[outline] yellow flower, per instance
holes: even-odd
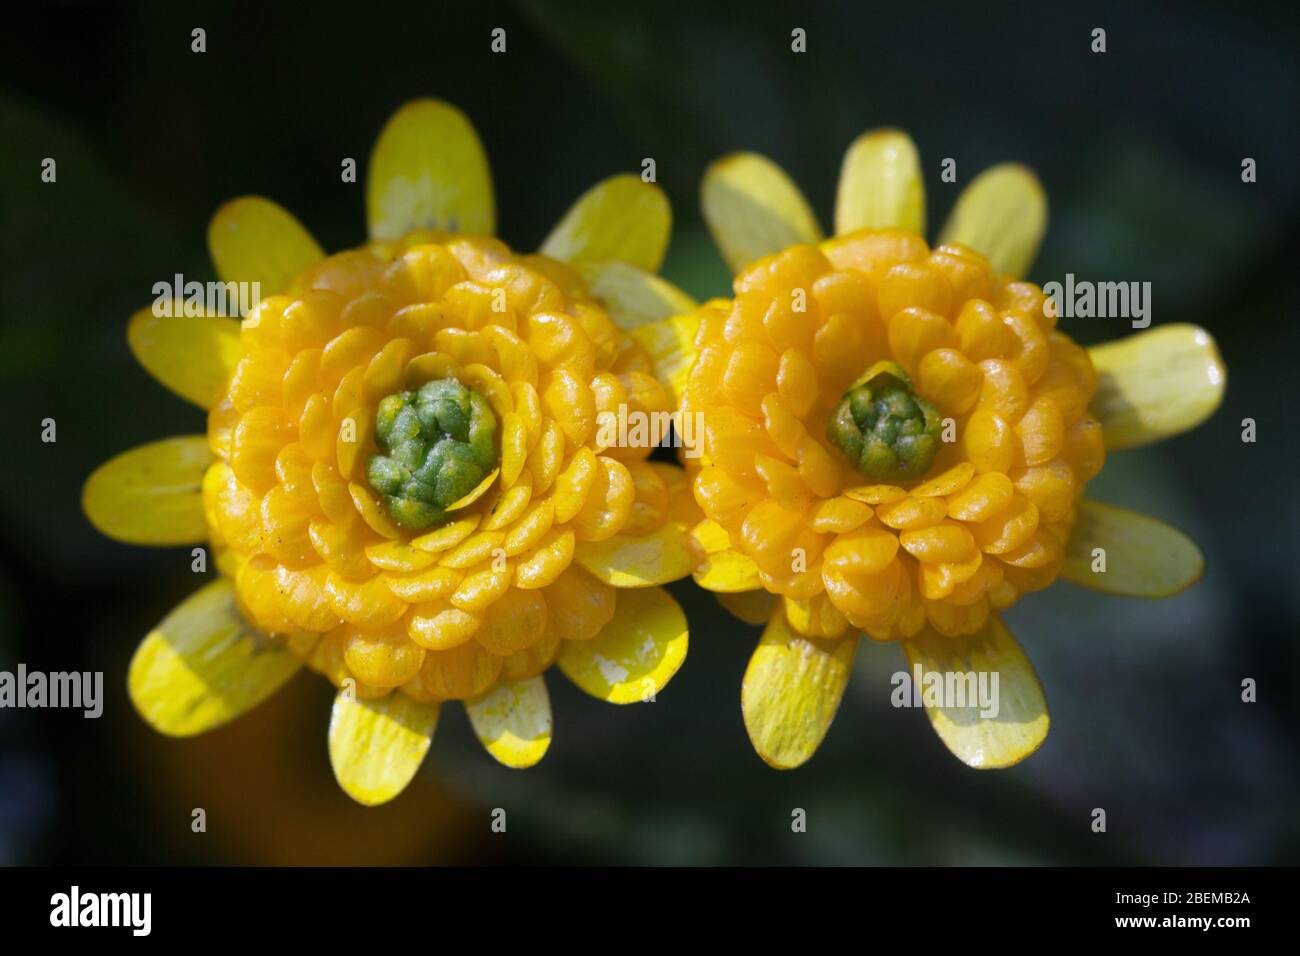
[[[596,427],[602,412],[666,412],[674,403],[643,348],[624,331],[693,306],[688,298],[656,277],[670,229],[668,203],[658,188],[629,175],[604,180],[579,199],[535,255],[517,255],[495,238],[492,185],[480,142],[464,115],[444,103],[426,100],[408,103],[387,123],[372,153],[366,195],[370,242],[328,258],[294,217],[267,199],[239,198],[217,211],[207,236],[216,271],[225,282],[258,282],[264,298],[244,320],[137,312],[129,324],[128,339],[141,364],[170,389],[208,410],[208,435],[173,438],[135,449],[103,465],[86,483],[83,508],[99,530],[122,541],[150,546],[210,542],[221,577],[180,605],[146,637],[130,665],[129,692],[140,714],[163,734],[190,736],[227,722],[264,700],[305,664],[339,687],[329,726],[329,754],[341,787],[365,805],[388,801],[409,783],[429,747],[442,701],[463,700],[477,736],[496,759],[514,768],[536,764],[550,745],[553,721],[542,673],[554,663],[583,690],[616,704],[648,699],[674,675],[688,650],[683,611],[659,585],[689,574],[699,555],[688,530],[698,519],[680,468],[646,461],[650,448],[604,447]]]
[[[1191,428],[1214,412],[1226,377],[1211,336],[1195,326],[1169,325],[1087,351],[1058,330],[1041,288],[1022,280],[1047,225],[1046,200],[1033,173],[1013,163],[987,170],[965,189],[934,250],[924,241],[924,194],[915,147],[899,130],[879,130],[858,138],[845,157],[837,198],[834,238],[824,239],[804,197],[777,166],[757,154],[730,155],[711,166],[701,187],[704,214],[735,276],[734,298],[716,300],[672,321],[679,341],[693,339],[698,354],[684,381],[683,411],[701,416],[706,450],[693,474],[695,495],[707,518],[694,531],[708,555],[694,577],[742,619],[767,626],[743,679],[742,706],[748,733],[761,758],[779,769],[799,766],[815,752],[838,708],[860,634],[902,644],[912,672],[999,672],[1000,712],[987,720],[937,697],[927,700],[929,720],[950,751],[972,767],[1005,767],[1033,753],[1048,732],[1048,713],[1039,679],[996,612],[1058,578],[1119,594],[1159,597],[1175,594],[1200,578],[1203,559],[1191,540],[1163,523],[1083,497],[1109,450],[1139,446]]]

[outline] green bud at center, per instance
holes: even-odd
[[[487,400],[451,377],[428,382],[415,391],[404,391],[388,395],[378,403],[374,434],[382,453],[369,457],[366,474],[370,486],[384,497],[392,519],[404,529],[419,530],[447,520],[448,507],[474,490],[497,463],[495,439],[498,422]]]
[[[936,407],[913,392],[910,377],[894,362],[881,362],[874,366],[847,391],[832,416],[827,431],[828,437],[865,476],[878,482],[894,482],[918,478],[929,470],[938,452],[942,422]]]

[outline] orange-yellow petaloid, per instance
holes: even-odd
[[[680,608],[659,585],[688,574],[698,559],[688,528],[696,521],[681,469],[647,461],[648,447],[605,447],[596,422],[601,413],[666,411],[672,401],[643,347],[626,331],[689,307],[690,300],[656,276],[671,228],[667,201],[658,188],[628,174],[603,181],[578,200],[535,255],[519,255],[494,238],[493,188],[480,141],[463,113],[439,101],[407,103],[384,127],[371,157],[366,194],[370,241],[328,257],[292,215],[264,198],[237,199],[216,212],[207,239],[221,280],[259,283],[263,299],[246,318],[134,315],[127,338],[144,367],[179,395],[208,410],[208,435],[166,439],[123,454],[97,470],[84,487],[84,510],[102,532],[131,544],[172,545],[210,542],[220,576],[174,610],[143,642],[130,665],[129,692],[142,717],[163,733],[189,736],[231,720],[266,698],[305,664],[339,687],[329,726],[328,749],[340,786],[365,805],[388,801],[410,781],[429,747],[442,701],[463,700],[477,736],[496,759],[514,768],[533,765],[550,746],[553,719],[542,673],[554,662],[582,689],[617,704],[649,699],[674,675],[687,651],[687,626]],[[476,431],[455,448],[471,409]]]
[[[935,731],[954,754],[972,767],[1009,767],[1034,751],[1048,733],[1048,712],[1040,682],[997,612],[1059,577],[1113,593],[1159,598],[1179,592],[1200,578],[1203,557],[1187,536],[1155,520],[1086,499],[1084,486],[1102,468],[1106,451],[1143,445],[1197,425],[1220,404],[1226,373],[1208,333],[1186,324],[1159,327],[1097,348],[1083,349],[1060,331],[1039,287],[1022,280],[1047,225],[1046,200],[1032,172],[1010,163],[987,170],[963,191],[935,249],[926,244],[923,186],[914,144],[902,131],[878,130],[855,140],[844,159],[835,212],[835,235],[826,240],[799,189],[770,161],[755,154],[732,154],[711,166],[702,185],[703,214],[735,276],[734,293],[674,319],[676,363],[684,412],[701,416],[706,451],[693,470],[693,490],[707,518],[694,531],[709,555],[694,577],[741,618],[767,626],[743,679],[742,708],[749,735],[761,758],[779,769],[799,766],[815,752],[839,707],[860,635],[901,644],[913,671],[1000,674],[1000,713],[989,720],[937,698],[926,708]]]

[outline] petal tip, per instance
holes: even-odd
[[[859,639],[855,633],[832,639],[806,638],[792,631],[783,613],[775,613],[771,619],[751,657],[742,682],[741,703],[745,728],[757,754],[771,767],[782,770],[795,769],[808,761],[820,746],[838,710],[848,680]]]
[[[439,705],[418,702],[397,691],[375,699],[361,700],[341,690],[336,694],[331,713],[327,742],[331,766],[338,784],[352,800],[367,807],[383,804],[398,796],[412,781],[428,751],[438,721]]]
[[[625,704],[652,701],[679,670],[688,653],[689,637],[685,613],[666,590],[657,587],[619,592],[613,616],[592,640],[563,642],[556,663],[563,674],[580,689],[592,696],[610,703]]]
[[[512,769],[526,769],[537,764],[549,750],[553,735],[552,711],[546,686],[541,674],[525,680],[502,682],[477,699],[465,702],[465,709],[475,733],[484,749],[501,764]]]
[[[392,241],[415,229],[437,228],[474,235],[491,235],[495,229],[495,203],[486,153],[473,124],[462,110],[445,101],[428,97],[406,101],[385,122],[371,150],[365,192],[370,238]]]

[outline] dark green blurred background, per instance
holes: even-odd
[[[0,38],[0,421],[8,454],[0,476],[0,669],[103,669],[108,705],[98,722],[68,712],[0,711],[0,862],[602,862],[627,863],[1271,863],[1300,861],[1297,732],[1298,541],[1297,384],[1298,29],[1287,8],[1122,3],[1069,12],[1051,5],[635,3],[602,10],[555,2],[488,7],[429,2],[400,9],[380,4],[40,5]],[[666,275],[700,298],[727,290],[727,274],[700,224],[696,187],[707,161],[730,149],[758,149],[784,165],[827,224],[842,152],[856,134],[883,123],[909,128],[923,155],[932,231],[976,172],[1006,158],[1035,166],[1050,193],[1051,225],[1032,277],[1152,281],[1155,323],[1200,322],[1217,337],[1230,372],[1225,407],[1199,430],[1157,447],[1113,456],[1091,492],[1185,527],[1207,552],[1206,580],[1179,599],[1150,604],[1094,595],[1062,583],[1019,604],[1008,616],[1044,680],[1054,715],[1051,736],[1036,756],[1009,772],[972,772],[947,755],[921,714],[888,706],[889,676],[903,660],[894,647],[864,646],[855,681],[821,752],[800,772],[775,773],[753,754],[740,719],[739,681],[756,636],[688,586],[674,588],[692,620],[690,660],[654,705],[614,709],[552,679],[557,739],[538,769],[508,772],[481,753],[459,708],[447,707],[419,784],[381,811],[356,808],[333,784],[324,744],[331,688],[306,673],[269,706],[199,741],[166,741],[147,730],[125,700],[125,667],[138,638],[195,585],[187,550],[136,550],[99,537],[78,510],[81,481],[101,461],[140,442],[203,429],[202,415],[155,384],[129,357],[124,322],[161,278],[211,278],[204,237],[208,216],[227,197],[270,195],[298,215],[330,250],[363,240],[363,186],[339,183],[341,158],[365,160],[382,122],[406,99],[427,94],[459,104],[478,127],[494,169],[500,234],[517,248],[533,248],[573,198],[597,179],[654,158],[676,218]],[[1065,327],[1086,344],[1125,333],[1122,322],[1089,319]],[[959,184],[939,182],[941,158],[957,159]],[[43,157],[58,159],[58,184],[39,182]],[[492,807],[508,810],[508,833],[489,832]],[[489,32],[507,29],[508,53],[490,54]],[[1108,30],[1108,53],[1088,52],[1095,26]],[[1258,443],[1240,443],[1241,419],[1258,420]],[[39,442],[44,417],[58,420],[58,444]],[[1258,183],[1240,182],[1242,157],[1258,160]],[[1240,702],[1242,678],[1258,680],[1259,702]],[[189,52],[194,26],[207,29],[207,54]],[[807,30],[808,53],[790,52],[792,28]],[[1090,832],[1094,807],[1107,809],[1108,833]],[[791,833],[792,809],[807,810],[808,833]],[[207,833],[190,832],[193,807],[208,812]]]

